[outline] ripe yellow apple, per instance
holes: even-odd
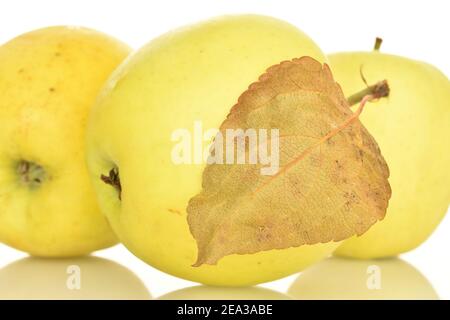
[[[433,287],[425,277],[411,265],[399,259],[357,260],[338,258],[331,258],[320,262],[302,273],[298,277],[290,287],[288,293],[292,298],[302,300],[342,300],[353,299],[364,300],[411,299],[437,300],[439,298]]]
[[[217,18],[168,33],[151,42],[136,53],[114,73],[93,110],[88,128],[87,143],[88,165],[101,207],[119,238],[131,252],[154,267],[176,276],[205,284],[225,286],[243,286],[274,280],[296,272],[329,255],[336,247],[336,243],[309,245],[281,250],[274,250],[244,255],[230,255],[220,260],[217,265],[204,265],[193,268],[197,255],[196,243],[189,230],[186,212],[188,201],[200,191],[205,163],[176,165],[170,156],[175,143],[171,139],[173,132],[179,129],[192,130],[194,123],[201,123],[204,129],[218,128],[240,96],[268,67],[293,57],[310,56],[322,62],[326,59],[320,49],[303,33],[291,25],[273,18],[251,15],[218,17]]]
[[[112,261],[98,257],[86,256],[88,257],[57,259],[47,259],[32,257],[25,258],[12,263],[0,269],[0,299],[84,299],[102,299],[113,300],[117,299],[144,300],[151,299],[151,295],[140,279],[128,269]]]
[[[129,53],[130,49],[120,42],[101,33],[88,29],[69,27],[51,27],[26,33],[0,46],[0,242],[37,256],[70,256],[86,254],[94,250],[110,246],[116,243],[116,238],[98,207],[85,163],[85,130],[88,114],[101,87],[110,74]]]
[[[365,87],[359,70],[370,84],[386,78],[391,89],[389,97],[378,101],[364,111],[360,118],[362,122],[376,139],[390,168],[390,182],[392,189],[392,195],[385,219],[375,225],[361,237],[354,237],[343,242],[336,252],[336,255],[359,258],[377,258],[397,255],[415,248],[427,239],[445,215],[450,202],[450,189],[448,184],[450,180],[450,150],[449,146],[450,128],[450,83],[446,76],[432,66],[422,62],[388,54],[384,54],[376,50],[370,52],[338,53],[329,56],[335,79],[342,87],[345,94],[349,95]]]

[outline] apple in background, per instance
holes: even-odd
[[[360,71],[369,84],[386,78],[391,89],[389,97],[378,101],[364,111],[360,118],[362,122],[377,141],[390,169],[390,182],[392,189],[392,195],[385,219],[375,225],[361,237],[354,237],[342,243],[335,255],[358,258],[378,258],[394,256],[413,249],[425,241],[437,226],[444,216],[450,203],[450,83],[447,77],[434,67],[425,63],[398,56],[382,53],[376,49],[372,52],[354,52],[331,54],[329,58],[335,79],[341,86],[347,96],[365,87]]]
[[[96,31],[71,27],[51,27],[26,33],[0,46],[0,241],[10,246],[37,256],[53,257],[81,255],[116,244],[116,238],[98,207],[85,164],[84,146],[85,142],[85,129],[88,113],[101,87],[110,74],[131,50],[119,41]]]
[[[196,121],[200,121],[205,129],[218,128],[240,96],[267,68],[282,61],[303,56],[310,56],[323,63],[326,58],[314,42],[303,33],[288,23],[273,18],[253,15],[221,17],[177,30],[157,38],[138,51],[116,71],[107,84],[91,114],[87,137],[88,166],[100,205],[120,239],[131,252],[152,266],[176,276],[209,285],[238,286],[249,285],[278,279],[294,273],[327,256],[336,249],[337,243],[309,245],[281,250],[272,250],[251,254],[226,256],[216,265],[193,266],[197,256],[197,245],[188,228],[186,213],[187,202],[201,190],[202,174],[206,164],[175,164],[170,157],[175,142],[170,139],[174,131],[180,129],[191,129]]]

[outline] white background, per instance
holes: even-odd
[[[360,50],[371,50],[375,36],[381,36],[384,40],[382,51],[402,55],[429,62],[449,76],[450,72],[450,46],[448,42],[450,29],[450,21],[448,17],[450,10],[449,2],[444,0],[408,1],[379,0],[361,1],[335,1],[311,0],[305,1],[253,0],[158,1],[86,1],[82,0],[72,1],[29,1],[15,0],[0,2],[0,44],[26,31],[52,25],[78,25],[93,28],[115,36],[136,49],[157,36],[173,28],[214,16],[230,13],[259,13],[273,16],[289,21],[311,36],[324,52]],[[407,261],[427,278],[441,298],[450,299],[450,218],[447,217],[428,241],[416,250],[402,256],[403,260]],[[143,281],[154,297],[194,284],[164,274],[148,266],[133,256],[121,246],[95,253],[116,261],[130,269]],[[25,255],[12,249],[0,245],[0,273],[2,267]],[[289,284],[298,276],[292,276],[285,279],[263,285],[281,292],[285,292]]]

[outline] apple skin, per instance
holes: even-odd
[[[449,146],[450,128],[450,83],[446,76],[432,66],[422,62],[374,51],[370,52],[338,53],[328,56],[336,81],[341,85],[346,97],[365,87],[360,75],[360,68],[369,85],[386,78],[391,89],[389,97],[373,103],[367,106],[360,118],[362,122],[375,138],[390,168],[390,182],[392,189],[392,195],[385,219],[375,225],[361,237],[354,237],[343,242],[335,254],[339,256],[358,258],[380,258],[394,256],[414,249],[426,240],[444,217],[450,202],[450,189],[448,185],[450,178],[450,150]]]
[[[218,17],[217,18],[171,32],[156,39],[138,51],[116,71],[101,94],[91,115],[87,136],[88,165],[101,207],[119,238],[132,253],[157,269],[182,278],[210,285],[225,286],[245,286],[278,279],[299,271],[311,264],[329,255],[336,247],[336,243],[321,244],[261,252],[254,254],[228,256],[220,260],[217,265],[204,265],[192,268],[197,256],[197,245],[188,228],[186,209],[189,200],[201,190],[202,174],[205,165],[175,165],[170,158],[174,143],[170,138],[174,130],[182,128],[191,129],[195,120],[201,120],[205,129],[219,127],[242,92],[271,66],[285,60],[303,56],[311,56],[322,62],[326,59],[320,49],[303,33],[288,23],[273,18],[251,15]],[[107,175],[114,166],[118,168],[122,189],[120,201],[116,189],[102,181],[99,176]]]
[[[88,114],[100,89],[111,73],[131,51],[126,45],[106,35],[89,29],[62,26],[41,29],[24,34],[8,42],[0,47],[0,162],[0,241],[10,246],[36,256],[53,257],[82,255],[115,244],[117,239],[99,209],[86,167],[84,150],[85,140],[85,130]],[[39,183],[24,182],[18,168],[23,161],[40,166],[46,172]]]

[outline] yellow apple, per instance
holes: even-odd
[[[337,258],[331,258],[320,262],[302,273],[298,277],[290,287],[288,293],[292,298],[302,300],[356,300],[418,299],[435,300],[439,298],[433,287],[425,277],[411,265],[399,259],[357,260]]]
[[[326,59],[320,49],[303,33],[288,23],[264,16],[244,15],[221,17],[177,30],[159,37],[138,51],[113,74],[92,111],[88,130],[88,165],[101,207],[119,238],[131,252],[152,266],[176,276],[205,284],[225,286],[243,286],[274,280],[296,272],[329,255],[336,247],[336,243],[309,245],[281,250],[264,251],[254,254],[226,256],[215,265],[192,266],[198,257],[196,243],[188,228],[186,209],[189,200],[201,190],[202,174],[206,163],[176,165],[170,157],[175,143],[171,139],[173,132],[179,129],[191,130],[197,121],[206,129],[218,128],[240,96],[267,68],[284,60],[305,56],[310,56],[322,62]]]
[[[96,257],[89,256],[80,258],[48,259],[29,257],[16,261],[0,269],[0,299],[102,299],[113,300],[117,299],[144,300],[151,299],[151,295],[140,279],[128,269],[112,261]]]
[[[450,189],[448,184],[450,180],[450,150],[449,146],[450,128],[450,83],[446,76],[432,66],[425,63],[389,54],[384,54],[376,50],[372,52],[337,53],[329,56],[335,79],[342,87],[345,94],[349,95],[365,87],[359,70],[370,84],[386,78],[391,89],[389,97],[378,101],[364,111],[360,118],[362,122],[377,141],[390,169],[390,182],[392,189],[392,195],[385,219],[375,225],[361,237],[355,237],[345,241],[335,253],[340,256],[360,258],[375,258],[393,256],[414,249],[428,238],[444,216],[450,203]]]
[[[86,254],[94,250],[110,246],[116,243],[116,238],[98,207],[85,164],[85,130],[88,114],[101,87],[110,74],[129,53],[130,49],[120,42],[101,33],[88,29],[69,27],[51,27],[26,33],[0,46],[0,242],[37,256],[70,256]]]

